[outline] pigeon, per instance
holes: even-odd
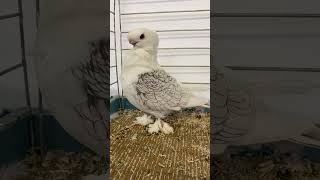
[[[87,133],[92,136],[96,139],[103,142],[108,140],[109,124],[107,120],[109,112],[110,104],[109,100],[110,95],[109,90],[110,85],[109,76],[109,69],[110,63],[108,51],[109,49],[109,41],[105,39],[102,39],[88,43],[91,45],[89,58],[73,68],[72,73],[82,82],[84,91],[87,93],[87,99],[84,103],[81,103],[75,106],[75,109],[88,127],[92,130]]]
[[[207,99],[199,98],[186,88],[173,77],[161,68],[157,60],[157,54],[158,50],[159,38],[156,32],[145,28],[138,28],[128,33],[127,37],[129,42],[133,47],[126,55],[122,64],[121,83],[123,91],[123,95],[127,98],[130,103],[145,113],[143,116],[136,118],[136,123],[146,126],[148,124],[147,131],[150,133],[157,133],[160,131],[165,134],[169,134],[174,132],[173,128],[167,123],[162,120],[171,112],[178,111],[184,108],[195,107],[209,107],[209,103]],[[153,121],[152,116],[156,118],[155,122]]]
[[[212,87],[211,95],[212,101],[211,109],[212,113],[211,147],[213,155],[218,155],[224,153],[228,146],[234,146],[260,144],[281,141],[289,141],[308,146],[320,148],[320,123],[319,114],[317,108],[311,105],[313,100],[314,104],[320,100],[317,95],[320,87],[319,84],[305,80],[292,80],[262,81],[250,82],[243,78],[239,72],[225,67],[219,67],[212,65],[211,79]]]
[[[78,1],[74,0],[66,1],[60,0],[40,1],[40,10],[39,24],[34,52],[34,62],[39,87],[43,97],[44,108],[50,112],[64,129],[70,135],[80,143],[102,156],[107,156],[108,141],[109,97],[109,57],[107,53],[109,49],[109,40],[106,30],[106,22],[105,7],[107,7],[106,1],[102,0],[87,1],[83,0]]]

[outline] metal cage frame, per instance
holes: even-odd
[[[24,23],[23,4],[22,0],[17,0],[18,4],[18,12],[9,14],[5,14],[0,16],[0,21],[14,18],[18,18],[19,23],[19,27],[21,56],[21,62],[17,64],[7,68],[0,70],[0,76],[3,76],[22,67],[23,71],[24,86],[25,94],[26,105],[28,117],[35,116],[40,119],[42,118],[43,108],[42,97],[40,89],[38,89],[38,106],[36,110],[32,107],[31,102],[28,74],[28,69],[26,57],[25,38]],[[44,156],[46,149],[44,139],[44,128],[43,121],[40,120],[38,123],[33,119],[28,120],[28,132],[30,133],[28,138],[31,146],[32,151],[39,147],[40,151],[42,156]],[[39,21],[40,7],[39,0],[35,0],[36,6],[36,28],[38,27]],[[38,140],[39,146],[36,145]]]
[[[31,111],[31,105],[29,87],[28,76],[26,58],[25,42],[24,31],[24,26],[23,17],[24,19],[22,5],[22,0],[17,0],[18,2],[18,12],[9,14],[2,15],[0,16],[0,20],[5,20],[13,18],[18,18],[19,22],[20,39],[21,55],[21,62],[8,68],[6,68],[0,71],[0,76],[2,76],[19,68],[23,68],[23,74],[25,89],[26,106],[27,106],[30,111]]]

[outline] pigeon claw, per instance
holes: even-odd
[[[134,121],[134,123],[139,124],[145,126],[149,124],[153,123],[153,121],[150,116],[149,116],[145,114],[144,115],[140,117],[136,117],[136,121]]]
[[[157,119],[155,123],[153,124],[149,124],[148,127],[148,131],[150,134],[157,133],[160,131],[164,133],[165,134],[169,134],[174,132],[173,128],[167,123],[162,121],[163,120]]]
[[[149,124],[148,127],[148,133],[153,134],[154,133],[158,133],[160,131],[160,127],[161,123],[160,125],[160,120],[156,120],[156,122],[152,124]]]

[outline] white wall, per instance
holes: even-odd
[[[148,0],[120,0],[120,17],[121,29],[119,33],[121,36],[117,38],[118,44],[121,44],[122,54],[123,56],[131,47],[126,38],[128,32],[136,28],[145,27],[157,31],[160,37],[159,50],[159,63],[172,75],[185,84],[192,86],[204,86],[209,88],[210,78],[210,0],[174,0],[170,1]],[[121,64],[121,54],[118,59]],[[118,68],[118,73],[120,73],[122,69]]]
[[[320,18],[230,18],[217,18],[212,19],[214,24],[213,45],[214,63],[220,65],[231,66],[276,67],[303,68],[320,68]],[[320,1],[310,0],[311,1],[289,0],[215,0],[213,8],[215,13],[297,13],[320,13]],[[286,96],[277,96],[277,101],[274,100],[273,107],[277,108],[283,105],[280,112],[301,112],[302,107],[304,115],[317,119],[319,116],[318,105],[316,102],[319,96],[319,88],[313,91],[300,97]],[[238,77],[250,82],[257,82],[281,80],[310,81],[314,83],[320,84],[319,72],[283,72],[249,71],[243,70],[236,72]],[[270,102],[270,98],[265,98],[266,102]],[[300,108],[292,108],[295,106]]]
[[[214,44],[214,63],[227,66],[245,66],[268,67],[310,68],[320,68],[320,18],[232,18],[218,18],[213,18],[213,22],[215,27],[213,36]],[[213,8],[215,13],[303,13],[320,13],[320,2],[312,0],[310,1],[288,0],[271,0],[267,1],[263,0],[215,0]],[[269,74],[263,76],[266,78],[276,76],[284,80],[297,78],[306,80],[311,79],[316,80],[315,76],[319,76],[319,73],[287,72],[257,72],[251,71],[249,72],[243,71],[244,78],[248,78],[253,80],[258,79],[262,80],[262,74]]]
[[[320,2],[317,0],[309,0],[305,1],[297,0],[214,0],[213,9],[214,12],[232,12],[237,13],[241,12],[250,13],[258,13],[256,12],[263,13],[261,12],[270,13],[278,12],[285,13],[319,13],[320,9]]]

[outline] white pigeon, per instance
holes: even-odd
[[[320,147],[320,121],[318,108],[312,105],[320,101],[319,92],[319,85],[310,81],[299,80],[295,81],[284,80],[272,81],[249,82],[236,71],[225,68],[218,68],[214,65],[211,74],[212,78],[212,89],[211,96],[213,103],[211,107],[212,115],[212,135],[211,148],[213,154],[221,154],[229,145],[244,145],[268,143],[278,141],[290,141],[309,146]]]
[[[157,133],[160,131],[166,134],[173,133],[173,128],[166,122],[162,121],[167,115],[173,111],[178,111],[184,108],[202,106],[208,107],[208,100],[200,98],[191,93],[188,89],[184,88],[177,80],[161,68],[157,60],[157,56],[159,40],[157,33],[151,30],[144,28],[139,28],[128,33],[128,42],[134,46],[127,54],[122,65],[121,81],[123,90],[123,94],[129,101],[132,104],[137,108],[147,113],[141,117],[138,117],[136,123],[144,125],[148,125],[148,133]],[[156,120],[153,124],[153,120],[147,114],[152,115],[156,117]]]

